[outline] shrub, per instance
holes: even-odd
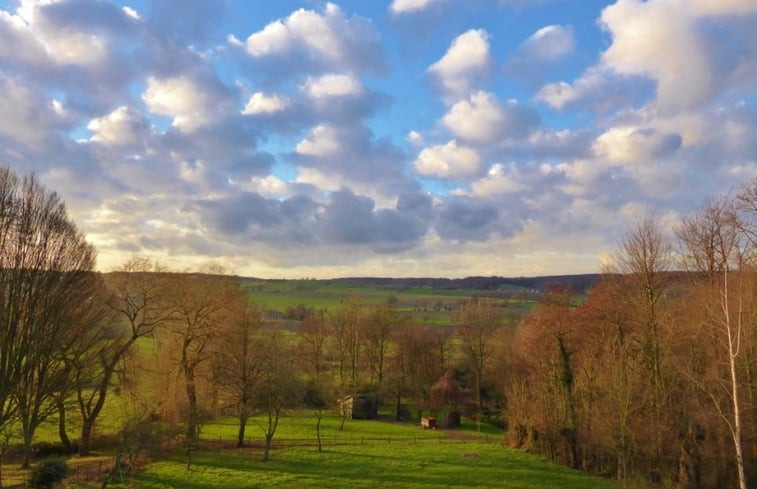
[[[49,489],[53,487],[64,479],[68,473],[69,469],[65,462],[61,460],[51,459],[40,463],[33,468],[30,475],[30,483],[31,487],[41,489]]]

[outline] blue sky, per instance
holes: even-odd
[[[540,0],[491,0],[291,1],[261,2],[210,0],[180,1],[0,0],[0,162],[21,173],[34,172],[65,199],[72,218],[99,250],[98,268],[108,270],[133,255],[148,255],[178,269],[188,269],[212,259],[236,274],[269,277],[529,275],[596,272],[608,261],[631,222],[653,210],[669,231],[679,217],[718,193],[731,191],[757,175],[757,32],[757,4],[751,0]]]

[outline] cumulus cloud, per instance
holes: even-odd
[[[373,131],[361,124],[356,125],[352,124],[318,125],[311,130],[307,137],[299,142],[293,155],[294,162],[298,167],[298,181],[315,184],[329,188],[336,186],[348,186],[376,198],[380,196],[394,196],[403,191],[417,187],[405,170],[405,155],[388,139],[375,137]]]
[[[375,203],[371,198],[357,194],[346,187],[330,192],[325,201],[320,201],[304,195],[295,195],[284,199],[266,198],[257,193],[243,192],[227,198],[198,200],[194,202],[193,208],[205,225],[221,234],[221,239],[242,243],[258,242],[273,243],[282,248],[300,249],[305,245],[313,252],[328,246],[364,247],[380,253],[394,253],[411,248],[419,244],[430,228],[431,206],[431,197],[416,193],[402,194],[393,208],[376,208]]]
[[[637,76],[627,75],[612,75],[597,67],[591,67],[570,84],[563,81],[546,84],[535,94],[535,99],[541,101],[554,108],[559,110],[572,108],[580,106],[586,106],[600,113],[614,112],[619,107],[634,107],[648,101],[652,94],[653,88],[647,81]]]
[[[427,69],[433,75],[447,95],[458,97],[463,96],[471,91],[479,79],[489,71],[491,59],[488,33],[482,29],[472,29],[460,35],[454,39],[444,56]]]
[[[523,60],[529,60],[535,62],[547,62],[559,59],[569,54],[574,50],[576,43],[575,35],[572,26],[556,25],[549,25],[539,29],[521,44],[517,50],[514,56]]]
[[[52,102],[46,102],[44,96],[20,80],[0,75],[0,136],[6,136],[24,145],[34,145],[40,143],[47,135],[47,130],[55,128],[56,122],[61,123],[60,113]]]
[[[345,74],[327,74],[317,78],[308,78],[302,88],[309,96],[318,99],[322,98],[333,97],[357,95],[361,93],[362,89],[360,81],[351,75]]]
[[[466,146],[458,145],[457,141],[453,140],[443,145],[436,145],[423,149],[416,160],[414,166],[419,175],[444,179],[464,179],[476,176],[481,172],[482,160],[475,150]]]
[[[680,135],[662,133],[650,128],[622,127],[613,127],[598,137],[593,147],[595,154],[617,164],[652,164],[655,160],[668,156],[681,146],[682,139]]]
[[[482,197],[502,196],[504,194],[514,193],[525,189],[525,185],[519,181],[519,177],[517,169],[513,166],[507,167],[500,163],[493,165],[485,176],[471,184],[472,190],[474,195]]]
[[[88,124],[86,128],[93,132],[92,141],[117,145],[131,145],[137,143],[145,134],[149,132],[151,127],[148,120],[135,110],[125,106],[120,106],[108,115],[98,118],[92,119]]]
[[[202,84],[185,76],[168,78],[148,77],[147,86],[141,97],[152,113],[172,118],[172,125],[183,131],[190,132],[210,122],[228,110],[227,101],[219,89],[208,84]]]
[[[286,18],[275,20],[267,25],[261,30],[250,35],[245,42],[246,51],[254,59],[279,58],[286,62],[290,70],[293,66],[329,69],[341,68],[357,72],[365,71],[374,72],[383,70],[385,65],[377,31],[370,20],[357,16],[347,17],[338,5],[331,3],[327,3],[322,13],[300,8]],[[302,62],[294,62],[295,58]]]
[[[491,143],[501,138],[521,138],[527,135],[539,122],[539,115],[535,110],[524,107],[516,101],[511,100],[501,104],[495,95],[489,92],[480,91],[472,94],[469,98],[456,103],[442,119],[445,126],[456,136],[466,141],[483,144]]]
[[[561,81],[545,85],[535,97],[558,109],[584,104],[597,109],[652,102],[655,110],[668,115],[701,108],[720,94],[748,90],[749,80],[757,74],[757,64],[753,61],[757,53],[757,43],[744,38],[749,29],[742,24],[757,13],[754,1],[732,0],[723,2],[693,1],[682,8],[680,3],[673,0],[621,0],[603,9],[599,21],[601,27],[609,33],[611,42],[596,65],[590,67],[572,83]]]
[[[335,128],[324,125],[318,125],[312,129],[308,136],[297,144],[295,151],[301,155],[320,157],[325,157],[337,153],[340,147],[339,136]]]
[[[421,133],[414,130],[410,130],[406,135],[406,140],[411,144],[415,146],[420,146],[425,144],[425,139]]]
[[[245,115],[270,114],[285,110],[290,104],[289,100],[285,97],[273,94],[273,95],[260,92],[255,92],[250,98],[242,112]]]
[[[393,0],[389,8],[392,13],[398,15],[416,12],[424,10],[434,3],[438,3],[442,0]]]
[[[612,45],[602,54],[601,65],[617,73],[649,76],[657,81],[657,100],[666,109],[684,109],[700,102],[711,92],[713,82],[706,46],[694,27],[691,11],[683,11],[670,1],[642,2],[637,0],[622,0],[604,9],[601,16],[601,24],[612,34]]]
[[[443,238],[458,241],[485,240],[494,232],[499,215],[497,208],[480,199],[465,197],[451,197],[444,200],[436,210],[436,215],[434,223],[434,227],[438,235]]]

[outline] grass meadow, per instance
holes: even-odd
[[[193,453],[191,470],[186,469],[186,454],[179,448],[167,457],[149,464],[129,482],[116,487],[135,487],[148,489],[253,488],[415,488],[464,487],[468,488],[613,489],[620,487],[615,483],[562,467],[521,451],[505,449],[500,445],[501,431],[487,426],[480,434],[469,420],[459,431],[424,430],[413,423],[378,420],[347,420],[343,430],[338,429],[338,416],[329,413],[325,415],[322,423],[324,450],[318,453],[315,442],[315,418],[313,412],[301,411],[283,418],[276,436],[271,461],[262,462],[262,433],[254,421],[248,425],[249,445],[241,449],[232,448],[237,426],[230,417],[207,425],[202,430],[203,448]],[[69,484],[69,488],[89,489],[96,485]]]

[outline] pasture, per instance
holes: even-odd
[[[452,323],[454,314],[459,304],[471,298],[483,295],[500,307],[504,320],[509,323],[515,323],[527,315],[536,306],[539,295],[522,288],[510,287],[506,289],[486,292],[474,289],[440,289],[429,286],[397,286],[373,284],[369,282],[356,284],[335,281],[297,280],[268,280],[242,279],[242,285],[251,300],[261,305],[265,311],[286,318],[289,311],[300,306],[316,309],[332,310],[348,302],[364,305],[379,304],[390,304],[397,310],[407,315],[413,323],[432,326],[447,326]]]
[[[338,416],[326,413],[323,422],[324,451],[319,453],[315,447],[315,418],[311,412],[301,411],[283,418],[275,440],[270,462],[261,462],[261,434],[254,422],[250,424],[251,445],[241,449],[234,448],[231,442],[236,431],[232,419],[226,419],[207,425],[203,430],[202,449],[193,453],[191,470],[187,470],[185,452],[179,448],[163,459],[152,462],[138,472],[131,483],[113,487],[136,487],[150,489],[183,488],[286,488],[295,487],[364,488],[381,487],[404,488],[477,487],[560,489],[619,488],[616,483],[555,465],[540,458],[520,451],[505,449],[498,443],[502,435],[493,427],[480,434],[473,431],[473,426],[470,422],[458,431],[424,430],[413,423],[400,423],[378,420],[348,420],[343,431],[338,431]],[[97,485],[69,484],[68,488],[89,489]]]

